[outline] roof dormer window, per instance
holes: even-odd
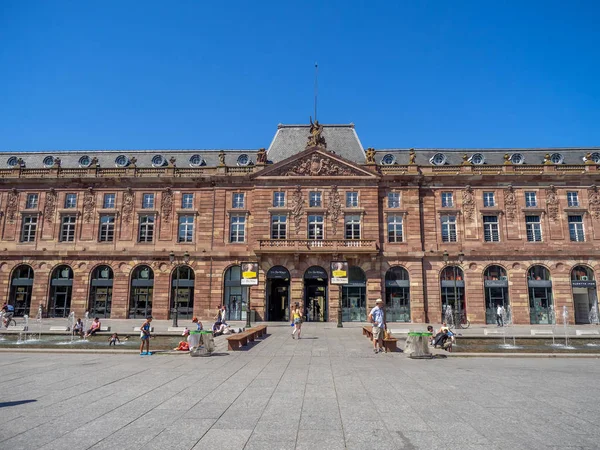
[[[475,153],[470,157],[468,161],[475,165],[481,165],[485,163],[485,158],[483,154],[481,153]]]
[[[43,159],[43,165],[47,168],[52,167],[54,164],[54,157],[52,156],[48,156]]]
[[[381,160],[381,164],[384,165],[391,165],[395,164],[396,160],[395,156],[391,154],[386,154]]]
[[[130,161],[128,157],[124,155],[120,155],[116,157],[115,162],[116,166],[121,168],[126,167],[129,165]]]
[[[550,157],[550,161],[554,164],[562,164],[564,160],[564,158],[562,154],[558,153],[552,153]]]
[[[16,167],[18,164],[18,158],[15,156],[11,156],[7,161],[7,167],[12,168]]]
[[[523,164],[525,160],[524,156],[520,153],[514,153],[510,156],[510,160],[512,164],[519,165]]]
[[[155,167],[161,167],[165,165],[166,165],[166,160],[164,156],[160,155],[155,155],[152,159],[152,166]]]
[[[248,166],[250,163],[250,159],[248,155],[246,154],[241,154],[237,159],[237,164],[240,166]]]
[[[91,164],[91,159],[89,156],[85,155],[81,157],[78,162],[79,162],[79,166],[83,168],[88,168]]]
[[[199,167],[205,164],[205,162],[201,156],[197,154],[193,155],[189,158],[189,163],[191,167]]]
[[[445,165],[447,161],[447,156],[442,153],[437,153],[430,159],[430,163],[438,166]]]

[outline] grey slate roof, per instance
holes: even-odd
[[[323,136],[327,145],[327,149],[346,159],[359,164],[365,163],[365,152],[352,124],[346,125],[323,125]],[[277,132],[270,146],[267,151],[267,156],[269,160],[275,163],[281,161],[301,152],[306,149],[306,144],[309,136],[310,125],[279,125]]]

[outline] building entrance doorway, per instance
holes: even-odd
[[[573,296],[575,324],[586,324],[597,321],[598,310],[596,284],[593,271],[588,267],[579,265],[573,268],[571,275],[571,281]]]
[[[51,281],[50,298],[50,302],[48,308],[48,317],[68,317],[70,312],[73,278],[73,270],[68,266],[58,266],[53,272]]]
[[[267,315],[267,320],[272,321],[290,321],[290,305],[289,301],[290,287],[290,275],[288,270],[282,266],[273,266],[267,273],[266,293]]]
[[[552,295],[552,283],[549,270],[542,266],[532,266],[528,272],[528,284],[530,308],[530,324],[554,324],[556,321]]]
[[[349,280],[348,284],[342,286],[342,321],[354,321],[361,322],[366,321],[366,276],[364,272],[361,268],[355,266],[349,267]]]
[[[34,275],[33,269],[27,265],[19,265],[13,272],[11,280],[11,290],[9,303],[13,305],[15,309],[14,315],[19,317],[29,313]]]
[[[328,284],[328,277],[327,273],[322,267],[316,266],[312,266],[304,273],[304,311],[307,321],[312,322],[323,322],[327,321],[328,313],[327,288]]]
[[[486,308],[486,324],[496,324],[497,322],[496,315],[498,306],[503,306],[507,320],[509,320],[508,313],[509,312],[508,281],[506,271],[503,267],[496,265],[488,267],[484,273],[484,281]]]

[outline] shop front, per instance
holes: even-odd
[[[573,297],[575,320],[575,324],[588,324],[597,321],[598,317],[597,293],[593,270],[585,266],[580,265],[573,268],[571,272],[571,282]]]
[[[266,319],[269,321],[290,321],[290,301],[289,297],[290,291],[290,272],[284,267],[279,265],[271,267],[267,272],[266,279],[266,295],[267,315]]]
[[[552,283],[549,270],[543,266],[537,265],[530,268],[527,275],[528,283],[528,288],[530,308],[530,324],[551,324],[555,323],[555,314],[552,293]]]
[[[308,322],[324,322],[328,320],[328,274],[321,266],[312,266],[305,271],[304,276],[304,299],[305,316]]]
[[[506,314],[508,314],[509,308],[509,300],[508,279],[506,271],[504,268],[498,265],[491,265],[484,272],[484,281],[486,312],[486,324],[497,324],[496,315],[498,306],[502,306]]]

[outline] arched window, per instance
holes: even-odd
[[[385,279],[385,291],[386,313],[386,319],[391,322],[411,322],[410,307],[410,290],[409,273],[404,267],[396,266],[391,268],[386,272]]]
[[[108,318],[110,317],[112,301],[113,281],[113,271],[108,265],[101,265],[93,269],[89,294],[89,310],[90,316]]]
[[[509,302],[508,279],[506,270],[502,266],[496,265],[491,265],[486,268],[484,272],[485,306],[486,304],[486,323],[501,326],[505,325],[505,319],[509,325],[512,320],[512,311]]]
[[[531,267],[528,272],[528,279],[538,281],[551,281],[550,271],[545,267],[540,265],[536,265]]]
[[[9,303],[13,305],[15,309],[15,316],[22,316],[30,312],[32,288],[34,279],[34,270],[28,265],[18,265],[13,271],[11,278],[11,282]]]
[[[73,271],[68,265],[62,265],[55,268],[51,277],[51,285],[48,312],[48,317],[68,317],[70,310],[72,294],[73,278]]]
[[[153,288],[154,286],[154,274],[152,269],[146,265],[141,265],[134,269],[131,276],[131,283],[129,307],[129,318],[144,318],[152,315]]]
[[[465,293],[465,287],[462,269],[458,266],[452,265],[444,268],[440,274],[442,311],[441,321],[445,322],[449,320],[449,315],[455,313],[466,314]]]
[[[507,281],[507,275],[506,271],[502,266],[496,265],[492,265],[487,267],[484,273],[484,281]]]
[[[551,274],[546,267],[539,265],[531,267],[527,273],[530,308],[530,320],[531,324],[551,324],[555,323],[555,313],[553,303]]]
[[[573,268],[571,272],[571,281],[594,281],[594,275],[593,270],[586,266],[578,265]]]

